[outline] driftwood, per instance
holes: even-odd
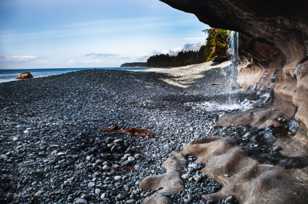
[[[121,128],[117,125],[114,125],[110,128],[105,128],[101,129],[102,132],[107,133],[122,133],[127,134],[131,136],[135,136],[145,138],[150,138],[154,137],[154,133],[151,130],[142,128]]]

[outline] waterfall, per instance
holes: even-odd
[[[232,31],[230,32],[229,43],[229,47],[228,52],[231,57],[231,64],[228,66],[225,75],[226,73],[226,84],[227,82],[226,89],[226,94],[228,95],[227,102],[229,105],[236,103],[236,102],[232,96],[233,90],[234,85],[236,84],[237,74],[237,70],[239,62],[239,50],[238,52],[239,46],[239,33],[234,31]]]

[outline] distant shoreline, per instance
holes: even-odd
[[[132,62],[130,63],[125,63],[120,66],[121,68],[126,67],[134,67],[132,68],[141,67],[148,67],[148,66],[147,62]]]
[[[79,71],[96,70],[117,71],[123,71],[140,72],[145,70],[145,67],[105,67],[101,68],[46,68],[38,69],[40,68],[28,69],[4,69],[0,70],[0,83],[2,83],[14,81],[19,81],[15,78],[19,73],[26,72],[31,72],[34,77],[34,78],[38,78],[51,76],[55,76],[68,73]]]

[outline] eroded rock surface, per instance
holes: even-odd
[[[160,0],[175,8],[195,14],[201,21],[210,25],[210,26],[235,30],[240,32],[240,50],[241,56],[250,59],[251,63],[245,67],[241,67],[239,74],[239,81],[244,89],[251,87],[260,89],[273,88],[278,98],[289,102],[298,108],[295,117],[302,123],[305,130],[296,138],[305,143],[308,139],[307,133],[308,121],[308,101],[307,74],[308,66],[307,62],[308,32],[308,2],[304,0],[288,1],[281,1],[275,0],[271,1],[259,0],[244,1],[240,0]]]
[[[140,186],[142,190],[154,191],[158,191],[151,196],[145,199],[144,203],[147,204],[155,204],[155,203],[159,204],[168,203],[169,201],[168,197],[165,196],[164,193],[176,193],[181,192],[184,188],[184,186],[181,178],[181,174],[183,170],[185,164],[185,160],[183,156],[179,153],[178,153],[173,152],[170,156],[163,164],[163,166],[166,170],[166,173],[161,175],[155,176],[150,176],[141,181]]]
[[[192,178],[198,180],[200,186],[207,181],[200,176],[205,175],[218,181],[223,185],[222,189],[213,193],[204,192],[202,199],[204,203],[231,203],[254,204],[266,203],[269,204],[306,204],[308,200],[308,176],[307,171],[308,167],[301,169],[288,169],[275,165],[263,163],[249,157],[245,151],[240,146],[235,146],[230,138],[223,139],[213,138],[208,138],[203,140],[199,140],[185,146],[181,152],[172,154],[166,161],[164,165],[168,173],[157,176],[151,176],[144,179],[140,184],[142,189],[154,191],[154,193],[143,201],[146,204],[160,204],[171,203],[170,195],[182,192],[184,183],[182,183],[179,176],[184,169],[184,163],[183,158],[196,157],[194,165],[189,165],[194,167],[200,172]],[[180,177],[186,181],[188,175],[184,174]],[[200,203],[188,201],[183,203]]]
[[[224,186],[220,192],[213,194],[204,196],[204,200],[216,200],[233,195],[243,204],[257,204],[261,203],[276,204],[287,204],[291,203],[298,204],[303,204],[308,202],[308,182],[308,175],[297,170],[287,170],[280,167],[267,164],[261,164],[255,160],[248,157],[241,148],[229,144],[228,141],[220,139],[206,143],[195,144],[187,145],[182,152],[183,155],[194,155],[198,157],[198,162],[205,163],[206,167],[202,171],[220,182],[224,184]]]

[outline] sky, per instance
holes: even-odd
[[[172,8],[157,0],[0,0],[0,68],[38,68],[61,67],[99,67],[118,66],[124,62],[145,61],[147,57],[153,54],[178,49],[189,43],[199,43],[206,40],[202,32],[207,26],[199,21],[195,16]]]

